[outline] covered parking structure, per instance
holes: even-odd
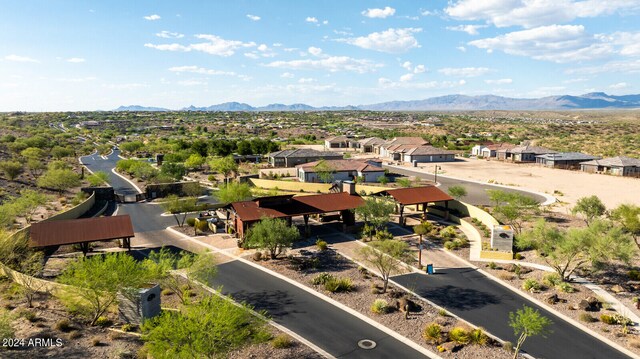
[[[399,224],[405,225],[404,210],[405,206],[415,205],[417,210],[422,210],[424,216],[427,210],[427,206],[432,203],[436,206],[441,205],[445,210],[445,217],[448,217],[449,209],[449,202],[454,200],[452,197],[435,186],[423,186],[425,187],[403,188],[387,190],[378,193],[377,195],[389,196],[392,197],[397,204],[397,212],[399,215]]]
[[[355,224],[355,215],[353,210],[364,203],[363,199],[358,195],[343,192],[304,196],[284,195],[258,198],[250,201],[234,202],[226,206],[227,214],[227,223],[240,239],[244,238],[249,227],[264,218],[278,218],[285,219],[291,226],[293,217],[302,216],[304,220],[306,234],[310,233],[309,222],[309,216],[313,215],[339,212],[339,218],[345,226],[351,226]]]
[[[29,247],[36,248],[42,248],[46,251],[55,251],[60,245],[68,245],[79,244],[84,255],[89,251],[89,245],[91,242],[104,241],[108,241],[121,238],[123,247],[131,250],[130,239],[135,236],[130,216],[128,215],[113,216],[40,222],[31,225]]]

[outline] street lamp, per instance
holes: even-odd
[[[437,176],[438,170],[441,170],[441,166],[437,165],[435,165],[434,177],[434,181],[437,186]]]

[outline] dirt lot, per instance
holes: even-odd
[[[598,195],[607,207],[611,208],[623,203],[632,203],[640,206],[640,179],[619,177],[597,174],[591,174],[575,171],[545,168],[531,164],[516,164],[484,160],[469,159],[467,160],[441,164],[443,175],[486,182],[492,181],[498,184],[511,185],[546,193],[556,196],[559,200],[568,204],[557,206],[562,212],[573,206],[578,199],[585,196]],[[430,165],[427,169],[432,169]]]

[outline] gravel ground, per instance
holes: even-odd
[[[434,352],[438,351],[435,345],[428,344],[421,336],[422,331],[426,325],[435,322],[442,324],[444,333],[459,324],[455,318],[440,316],[438,310],[415,298],[410,298],[422,307],[420,311],[410,313],[408,321],[404,319],[403,313],[396,311],[380,315],[372,313],[370,308],[375,299],[383,299],[390,303],[395,300],[388,294],[372,294],[372,285],[376,284],[381,285],[381,280],[361,273],[355,264],[331,252],[318,256],[322,258],[318,269],[296,270],[289,268],[289,261],[285,259],[264,261],[258,262],[262,265],[334,299],[363,314]],[[510,358],[511,354],[502,349],[500,344],[487,346],[467,345],[455,353],[445,352],[439,354],[446,358]],[[335,276],[349,278],[355,286],[355,291],[348,293],[332,293],[327,291],[321,286],[310,284],[313,278],[324,271]],[[299,258],[299,250],[294,250],[289,253]],[[392,287],[390,291],[398,290]]]

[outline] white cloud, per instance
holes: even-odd
[[[413,67],[411,62],[407,61],[405,61],[401,66],[407,70],[408,71],[412,71]]]
[[[356,59],[344,56],[330,56],[315,60],[310,59],[286,61],[276,61],[266,64],[265,64],[266,67],[296,69],[315,70],[326,70],[331,72],[346,71],[362,73],[372,72],[383,65],[364,59]]]
[[[73,57],[66,60],[67,62],[74,63],[82,63],[86,61],[84,58]]]
[[[324,25],[328,25],[329,23],[329,21],[327,20],[323,20],[322,23]]]
[[[423,65],[416,65],[413,71],[415,74],[424,73],[426,70],[425,66]]]
[[[308,17],[304,20],[307,22],[312,23],[318,23],[318,19],[314,17]]]
[[[263,51],[261,52],[267,51],[269,50],[268,46],[266,44],[262,44],[257,47],[258,52],[259,51]]]
[[[285,72],[281,74],[280,77],[285,78],[294,78],[295,76],[294,74],[287,72]]]
[[[179,51],[183,52],[198,51],[213,55],[225,57],[232,56],[238,49],[256,47],[256,42],[250,42],[246,43],[241,41],[231,40],[226,40],[216,35],[204,34],[197,34],[195,38],[206,40],[206,42],[184,45],[175,43],[171,44],[159,44],[159,45],[148,43],[143,46],[163,51]]]
[[[259,21],[261,18],[262,17],[250,14],[247,14],[246,17],[253,21]]]
[[[221,75],[234,76],[237,74],[234,72],[224,71],[204,68],[196,66],[180,66],[176,67],[172,67],[167,70],[177,73],[193,73],[209,75]]]
[[[338,42],[343,42],[363,48],[388,53],[402,53],[414,48],[419,48],[420,46],[413,34],[421,32],[422,28],[388,28],[390,29],[380,32],[375,32],[363,37],[337,39]]]
[[[583,82],[588,81],[588,79],[586,78],[573,78],[575,79],[564,80],[563,83],[567,84]]]
[[[298,81],[298,83],[304,84],[302,83],[308,83],[315,82],[316,80],[312,78],[301,78]]]
[[[174,32],[170,32],[165,30],[158,33],[156,33],[156,35],[157,37],[174,39],[183,38],[184,36],[185,35],[180,33]]]
[[[489,51],[501,50],[509,54],[530,57],[539,60],[551,61],[559,63],[586,60],[590,60],[608,55],[614,52],[613,44],[607,42],[602,35],[591,36],[586,34],[582,25],[552,25],[508,33],[492,38],[488,38],[472,41],[467,44]]]
[[[574,68],[565,71],[565,73],[570,74],[587,74],[610,73],[640,73],[640,60],[626,60],[624,61],[612,61],[604,64],[604,65],[588,67]]]
[[[627,83],[625,82],[621,82],[619,83],[613,84],[609,86],[609,88],[614,89],[622,89],[630,87],[631,86]]]
[[[313,47],[309,47],[308,50],[309,53],[315,56],[320,56],[322,54],[322,50],[321,48]]]
[[[154,15],[144,16],[144,19],[151,21],[155,21],[161,19],[161,16],[160,16],[156,14],[152,14]]]
[[[261,57],[257,53],[253,52],[248,52],[243,55],[245,56],[252,59],[260,59]]]
[[[443,74],[447,76],[460,77],[475,77],[484,75],[492,71],[491,69],[484,67],[467,67],[463,68],[443,68],[438,70],[438,72]]]
[[[437,11],[425,10],[421,10],[420,13],[420,15],[425,16],[429,16],[436,15],[437,13]]]
[[[5,60],[15,62],[25,62],[38,63],[39,61],[35,59],[29,57],[16,55],[15,54],[11,54],[4,57]]]
[[[176,82],[180,85],[185,86],[204,86],[208,85],[208,82],[199,80],[182,80],[184,81],[180,81]]]
[[[125,83],[123,84],[103,84],[102,87],[110,89],[121,90],[130,90],[140,88],[145,88],[149,87],[149,85],[145,83]]]
[[[452,81],[440,81],[418,82],[401,82],[403,81],[395,82],[386,78],[378,78],[378,84],[381,88],[388,89],[448,89],[462,86],[466,84],[466,80]]]
[[[559,94],[567,88],[563,86],[547,86],[545,87],[540,87],[528,93],[527,96],[536,97],[546,96],[557,95]]]
[[[79,83],[93,81],[97,79],[96,77],[90,76],[91,77],[72,78],[60,78],[56,80],[63,82],[75,83]]]
[[[459,31],[468,33],[470,35],[477,35],[479,34],[477,30],[481,28],[485,28],[489,26],[487,25],[458,25],[456,26],[449,26],[445,28],[448,30],[455,31]]]
[[[466,52],[466,48],[463,46],[459,46],[455,48],[462,52]]]
[[[405,74],[400,77],[400,81],[403,82],[407,82],[412,80],[414,75],[415,74],[409,73],[407,74]]]
[[[386,18],[395,14],[396,10],[395,9],[388,6],[386,6],[386,7],[382,9],[376,8],[368,9],[362,12],[361,14],[366,17],[373,18]]]
[[[452,3],[445,9],[445,13],[457,20],[483,20],[498,27],[519,26],[530,28],[538,26],[569,22],[577,18],[585,18],[611,14],[624,11],[626,12],[640,9],[640,3],[636,0],[584,0],[580,1],[574,0],[488,0],[484,1],[470,0],[460,0]]]
[[[484,82],[488,84],[497,85],[506,84],[510,84],[514,81],[513,80],[509,78],[505,78],[503,79],[485,80]]]

